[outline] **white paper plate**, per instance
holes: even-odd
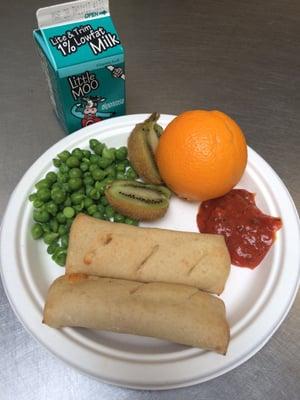
[[[32,207],[27,199],[37,181],[52,167],[52,159],[62,150],[88,146],[89,138],[96,137],[110,146],[125,146],[128,135],[136,123],[143,121],[149,114],[140,114],[115,118],[89,126],[61,140],[41,156],[25,174],[11,196],[2,224],[1,239],[1,250],[2,278],[7,295],[16,314],[30,333],[53,353],[72,366],[105,382],[131,388],[148,389],[164,389],[181,387],[203,382],[223,374],[244,362],[256,353],[267,342],[286,316],[296,295],[299,281],[299,241],[299,222],[295,206],[284,184],[267,163],[250,148],[247,168],[239,186],[255,193],[258,206],[266,213],[283,218],[283,228],[278,232],[275,244],[261,265],[253,271],[233,266],[222,298],[226,304],[228,320],[231,328],[231,339],[227,355],[224,356],[155,339],[81,329],[52,329],[42,324],[42,312],[48,288],[54,279],[65,272],[52,262],[42,242],[32,240],[30,234]],[[172,197],[169,210],[164,218],[154,223],[145,225],[197,232],[196,217],[198,206]],[[165,127],[175,116],[162,115],[159,122]]]

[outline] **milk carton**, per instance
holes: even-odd
[[[54,109],[66,132],[70,133],[80,128],[113,116],[124,115],[125,111],[125,79],[124,50],[109,13],[108,0],[80,0],[39,9],[37,13],[38,29],[33,32],[34,38],[37,44],[49,86],[50,94]]]

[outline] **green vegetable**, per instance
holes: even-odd
[[[50,184],[52,184],[56,182],[57,180],[57,176],[55,172],[51,171],[47,173],[45,177],[46,181]]]
[[[124,222],[129,225],[138,225],[138,221],[130,218],[126,218]]]
[[[44,177],[35,184],[36,191],[28,195],[33,207],[33,224],[31,228],[31,236],[35,239],[42,239],[47,245],[47,252],[57,264],[63,266],[65,263],[69,238],[69,230],[76,215],[81,212],[99,219],[110,220],[132,224],[138,223],[116,212],[108,203],[104,193],[105,189],[118,175],[125,179],[135,179],[136,175],[127,158],[127,150],[125,146],[118,148],[110,148],[96,139],[90,139],[89,144],[91,150],[76,148],[70,151],[66,150],[59,153],[52,161],[57,170],[47,172]]]
[[[71,155],[70,152],[65,150],[65,151],[62,152],[58,154],[58,158],[63,162],[67,162],[66,161],[70,156]]]
[[[32,225],[31,230],[31,234],[34,240],[36,240],[42,237],[44,232],[41,225],[38,223],[36,223]]]
[[[74,156],[70,156],[66,161],[66,165],[71,168],[75,167],[79,167],[80,163],[80,162],[79,158],[78,158]]]
[[[41,223],[48,222],[50,218],[50,214],[47,211],[36,209],[33,212],[33,217],[34,221]]]
[[[66,218],[68,219],[73,218],[75,214],[75,210],[71,207],[67,206],[69,207],[65,207],[63,210],[63,213]]]
[[[96,211],[97,213],[97,205],[95,204],[90,205],[87,209],[87,213],[90,215],[93,215]]]
[[[54,203],[59,204],[60,204],[64,202],[66,198],[66,193],[62,190],[59,188],[53,188],[51,191],[51,197]]]
[[[72,191],[75,191],[81,188],[83,184],[83,180],[80,178],[70,178],[68,182],[69,186]]]
[[[63,266],[65,265],[66,257],[67,254],[66,249],[62,248],[63,247],[58,247],[55,251],[53,255],[52,256],[53,261],[55,261],[59,266]]]
[[[123,147],[118,148],[115,153],[116,159],[122,161],[126,159],[127,157],[127,147],[123,146]]]
[[[73,156],[79,159],[80,161],[84,156],[84,155],[83,151],[79,148],[75,148],[72,152],[72,156]]]
[[[58,239],[59,235],[58,233],[50,232],[49,233],[45,233],[43,237],[44,242],[49,245],[54,242]]]

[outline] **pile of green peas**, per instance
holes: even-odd
[[[53,161],[53,165],[57,168],[56,172],[52,171],[48,172],[43,179],[35,184],[36,191],[28,196],[34,207],[33,214],[34,223],[31,228],[31,234],[34,240],[42,239],[47,246],[47,251],[58,265],[65,266],[70,228],[75,217],[79,213],[84,213],[99,219],[135,225],[139,225],[137,221],[117,213],[109,204],[104,193],[106,185],[117,179],[135,180],[137,176],[127,158],[127,150],[125,146],[118,148],[110,148],[96,139],[90,139],[89,144],[90,150],[77,148],[70,152],[66,150],[59,153]]]

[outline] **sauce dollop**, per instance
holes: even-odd
[[[282,227],[282,222],[280,218],[272,217],[265,214],[257,208],[255,201],[255,194],[242,189],[233,189],[224,196],[214,199],[205,201],[201,203],[197,217],[197,222],[200,232],[205,233],[209,233],[222,234],[225,238],[226,243],[231,257],[232,264],[243,267],[254,268],[261,262],[274,242],[276,231]]]

